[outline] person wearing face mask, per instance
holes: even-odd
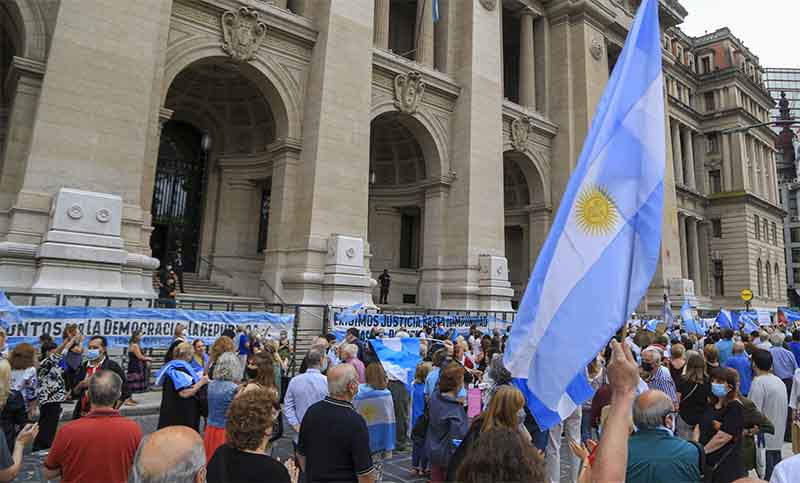
[[[279,386],[276,380],[275,371],[275,360],[271,351],[261,351],[250,356],[246,370],[246,374],[248,382],[242,390],[242,394],[254,390],[262,390],[267,392],[275,403],[274,410],[276,415],[275,420],[275,426],[272,431],[272,441],[279,439],[283,434],[283,419],[281,411]]]
[[[712,392],[711,403],[707,407],[700,425],[700,443],[704,445],[704,450],[707,456],[707,472],[711,472],[710,481],[714,483],[730,483],[745,475],[741,454],[741,447],[745,425],[743,405],[740,400],[738,374],[734,369],[726,368],[715,368],[711,374],[711,388]]]
[[[769,480],[775,465],[781,461],[785,427],[788,410],[788,400],[786,388],[781,379],[771,372],[773,368],[773,356],[769,351],[758,349],[752,355],[754,377],[749,394],[749,398],[760,412],[764,414],[774,425],[774,434],[765,434],[764,439],[764,444],[757,453],[757,468],[760,475]]]
[[[327,360],[322,349],[317,348],[310,350],[306,358],[308,367],[305,373],[297,375],[291,379],[288,385],[284,400],[284,409],[287,420],[296,433],[300,432],[301,424],[308,409],[314,404],[324,399],[328,394],[328,385],[327,378],[322,373],[323,365]],[[294,443],[297,444],[297,435],[294,435]]]
[[[80,381],[71,391],[73,398],[77,402],[73,411],[73,419],[77,419],[89,413],[91,409],[89,400],[87,390],[91,376],[97,372],[102,371],[112,371],[118,375],[122,380],[121,393],[120,399],[113,409],[118,409],[125,401],[131,397],[131,392],[126,380],[125,374],[119,364],[107,357],[107,342],[105,337],[97,335],[90,338],[85,355],[87,360],[82,363],[78,372],[77,380]]]
[[[668,369],[660,364],[662,356],[660,350],[653,348],[647,348],[642,353],[642,359],[640,373],[642,379],[646,382],[650,389],[659,390],[667,394],[676,405],[677,399],[675,384]]]
[[[676,418],[671,398],[660,390],[648,390],[637,397],[633,406],[633,418],[637,431],[630,437],[628,445],[628,458],[625,482],[629,483],[690,482],[701,482],[701,462],[702,448],[697,444],[674,436]]]
[[[311,482],[331,481],[346,483],[375,483],[375,473],[370,451],[370,442],[368,428],[364,418],[355,411],[352,402],[359,389],[358,377],[354,368],[347,364],[342,364],[331,369],[328,374],[328,386],[329,396],[309,407],[304,416],[300,430],[297,446],[297,453],[301,468],[306,474],[306,481]]]

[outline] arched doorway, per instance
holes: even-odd
[[[390,111],[375,118],[371,123],[370,157],[369,223],[368,234],[372,256],[371,263],[372,275],[376,280],[385,268],[393,278],[388,300],[388,305],[417,305],[420,277],[423,255],[425,193],[426,189],[425,182],[429,171],[423,149],[412,129],[420,126],[408,124],[418,122],[404,114]],[[374,298],[377,303],[379,294],[377,288]]]
[[[550,211],[547,205],[542,178],[532,159],[525,154],[515,151],[507,151],[503,157],[505,237],[505,251],[508,262],[509,280],[514,290],[512,306],[516,309],[523,295],[532,269],[549,228]]]
[[[276,124],[272,109],[256,79],[266,81],[251,67],[221,57],[200,60],[183,69],[173,80],[166,95],[162,118],[169,118],[163,124],[154,186],[152,210],[154,231],[151,240],[153,256],[165,261],[171,260],[178,246],[182,248],[186,270],[213,276],[216,269],[226,274],[217,281],[239,293],[258,293],[258,278],[263,262],[268,230],[271,183],[271,156],[268,148],[276,139]]]

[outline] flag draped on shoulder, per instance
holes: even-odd
[[[508,341],[505,363],[520,387],[527,388],[527,400],[537,421],[553,421],[553,412],[563,419],[593,394],[585,375],[585,367],[605,345],[634,310],[646,292],[654,274],[659,256],[661,235],[665,157],[665,121],[660,28],[658,18],[658,0],[643,0],[621,54],[598,107],[581,153],[527,287]]]
[[[353,405],[357,412],[365,419],[369,435],[371,453],[386,451],[391,451],[395,448],[396,434],[396,424],[393,401],[390,391],[387,389],[379,390],[363,384],[359,386],[359,391],[353,401]]]

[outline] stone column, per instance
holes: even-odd
[[[10,102],[5,144],[0,163],[0,210],[7,210],[11,207],[17,194],[21,188],[27,162],[27,154],[30,148],[45,68],[43,63],[15,56],[12,61],[7,83]],[[15,234],[10,233],[9,241],[38,242],[38,234],[29,240],[23,233]],[[4,78],[0,82],[5,82]]]
[[[374,46],[388,51],[389,30],[390,10],[390,0],[375,0],[374,29]]]
[[[709,244],[711,224],[707,221],[698,222],[698,238],[700,270],[700,289],[696,288],[696,295],[711,295],[712,293],[710,285],[711,281],[710,272],[712,268],[709,259]]]
[[[685,185],[684,171],[683,166],[683,150],[681,140],[681,127],[679,122],[675,121],[674,120],[672,128],[672,144],[673,160],[675,172],[675,182],[679,185]]]
[[[550,228],[551,218],[551,210],[543,207],[532,210],[529,214],[529,261],[528,274],[532,270],[538,258],[538,256],[545,241]]]
[[[536,90],[535,57],[534,30],[535,15],[530,9],[525,9],[521,12],[520,19],[520,56],[519,79],[519,90],[520,104],[525,107],[536,109]]]
[[[689,278],[694,281],[695,292],[696,296],[701,294],[700,259],[700,252],[698,234],[698,220],[695,218],[687,218],[686,221],[687,224],[686,229],[689,260]]]
[[[695,173],[694,152],[693,134],[690,128],[686,127],[682,129],[683,135],[681,136],[685,153],[686,164],[684,174],[687,186],[692,189],[696,189]]]
[[[427,189],[425,195],[425,204],[423,212],[423,246],[422,255],[421,282],[419,292],[419,304],[424,307],[441,307],[441,291],[443,275],[442,268],[444,261],[445,238],[444,234],[447,223],[447,207],[449,191],[449,185],[438,185]]]
[[[724,192],[728,192],[733,190],[733,171],[731,157],[732,152],[731,147],[731,141],[730,134],[720,134],[722,143],[722,154],[721,158],[722,168],[722,183]]]
[[[542,113],[547,117],[550,117],[550,110],[549,106],[550,94],[550,76],[551,70],[550,65],[551,61],[550,46],[550,31],[549,20],[546,16],[542,16],[534,22],[534,31],[535,45],[534,56],[536,76],[536,106],[538,111]]]
[[[679,236],[680,246],[681,268],[682,278],[689,278],[688,258],[687,241],[686,216],[678,212],[678,218]]]
[[[771,200],[770,195],[770,187],[769,164],[768,164],[763,145],[754,138],[754,149],[759,160],[759,166],[761,167],[762,191],[761,196],[767,200]]]
[[[421,64],[432,68],[434,65],[434,37],[433,6],[432,0],[417,0],[417,23],[415,33],[416,37],[415,41],[416,53],[415,60]]]

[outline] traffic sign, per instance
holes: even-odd
[[[740,295],[743,301],[748,302],[753,299],[753,292],[749,289],[746,289],[742,290]]]

